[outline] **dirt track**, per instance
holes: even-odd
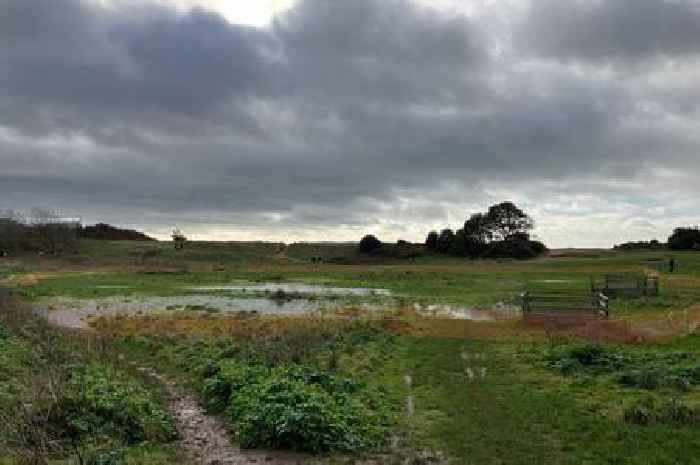
[[[138,370],[146,376],[155,380],[165,387],[168,397],[168,407],[174,419],[181,438],[181,444],[194,463],[205,465],[240,465],[255,464],[278,465],[299,465],[304,463],[304,456],[297,454],[274,451],[245,451],[233,445],[230,438],[230,434],[224,422],[218,418],[206,414],[193,396],[184,393],[172,382],[153,370],[139,366]]]

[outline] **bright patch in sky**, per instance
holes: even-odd
[[[218,12],[232,23],[247,24],[255,26],[264,26],[270,22],[274,15],[293,6],[295,0],[160,0],[165,4],[175,2],[179,7],[184,8],[201,7]]]

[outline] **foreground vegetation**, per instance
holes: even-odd
[[[200,391],[212,411],[225,411],[243,444],[249,440],[249,418],[257,418],[255,444],[300,447],[302,440],[286,445],[282,436],[271,436],[266,419],[297,415],[298,439],[320,424],[313,408],[299,412],[292,407],[292,401],[307,384],[327,383],[338,397],[358,390],[377,415],[358,423],[373,433],[391,431],[400,445],[391,453],[396,457],[450,457],[452,463],[550,463],[573,464],[585,463],[658,464],[691,463],[700,451],[697,417],[700,401],[696,375],[700,358],[700,336],[685,337],[670,345],[642,347],[592,346],[567,341],[547,342],[486,341],[413,335],[411,319],[399,324],[394,317],[351,325],[323,320],[301,319],[305,323],[291,325],[287,319],[272,319],[261,325],[251,322],[244,326],[247,336],[215,337],[198,332],[197,317],[183,314],[169,318],[187,318],[192,324],[188,332],[169,336],[155,325],[147,328],[116,323],[100,328],[119,334],[119,343],[132,357],[156,363]],[[344,442],[333,444],[334,428],[324,428],[325,436],[314,432],[313,437],[331,439],[332,450],[353,450]],[[347,417],[333,408],[324,410],[342,423]],[[270,398],[269,386],[286,386]],[[337,382],[347,378],[347,387],[338,389]],[[381,440],[368,450],[383,450]],[[364,412],[363,406],[355,405],[354,414]],[[251,387],[236,391],[243,381]],[[299,391],[290,387],[300,378]],[[309,390],[311,397],[324,390]]]
[[[112,347],[100,343],[87,349],[80,341],[49,326],[15,302],[5,302],[0,307],[0,425],[0,450],[18,464],[42,464],[52,460],[62,464],[159,463],[174,463],[178,461],[176,448],[172,445],[176,435],[173,423],[161,403],[159,390],[133,375],[128,368],[119,364]]]

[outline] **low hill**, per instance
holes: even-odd
[[[80,237],[86,239],[100,240],[117,241],[155,241],[157,240],[135,230],[123,229],[104,223],[98,223],[98,224],[81,228],[80,233]]]

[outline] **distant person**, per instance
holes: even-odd
[[[676,269],[677,264],[674,258],[671,258],[669,261],[669,269],[670,273],[674,273]]]

